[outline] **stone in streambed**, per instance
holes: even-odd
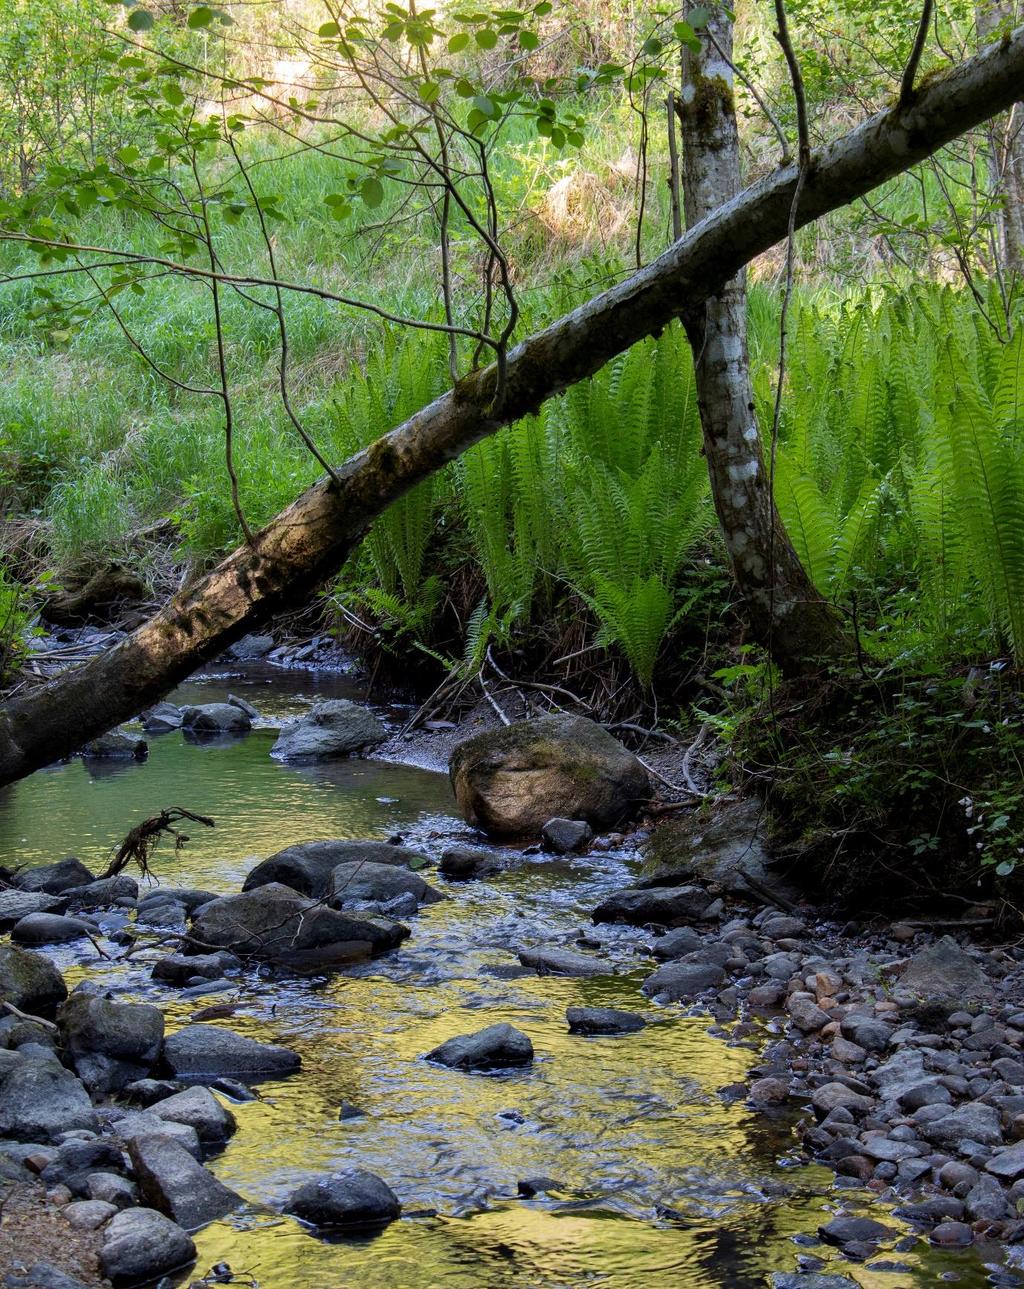
[[[195,977],[201,977],[207,980],[216,980],[223,976],[224,972],[239,966],[239,960],[234,954],[225,952],[196,955],[171,954],[155,963],[151,972],[152,978],[171,985],[185,986]]]
[[[326,894],[334,870],[341,864],[366,863],[394,865],[414,870],[424,867],[428,861],[419,852],[403,846],[375,840],[332,839],[299,843],[284,849],[256,865],[248,874],[243,885],[243,893],[273,883],[278,883],[311,898],[320,899]]]
[[[593,831],[588,823],[581,820],[555,818],[547,821],[541,829],[541,837],[546,849],[558,854],[568,854],[583,851],[593,838]]]
[[[169,702],[161,702],[144,711],[141,715],[141,719],[144,730],[148,733],[161,733],[170,732],[181,727],[183,719],[181,710]]]
[[[481,847],[463,846],[456,846],[448,849],[442,853],[438,872],[452,880],[466,880],[496,875],[507,870],[513,862],[511,858]]]
[[[227,1075],[250,1081],[284,1076],[300,1068],[301,1060],[297,1053],[280,1046],[259,1042],[221,1027],[204,1024],[192,1024],[167,1037],[164,1046],[164,1061],[174,1076],[188,1078]]]
[[[24,1059],[0,1077],[0,1136],[19,1141],[47,1142],[72,1129],[98,1130],[98,1121],[89,1096],[80,1080],[52,1058]]]
[[[720,966],[709,962],[680,960],[670,962],[657,970],[643,982],[642,989],[644,994],[659,1001],[672,1001],[689,1000],[706,991],[717,988],[725,980],[725,974]]]
[[[818,1235],[829,1244],[844,1246],[852,1244],[875,1243],[892,1237],[895,1233],[892,1229],[873,1219],[846,1215],[838,1217],[818,1228]]]
[[[186,1229],[195,1229],[237,1208],[242,1202],[241,1197],[227,1188],[170,1137],[153,1136],[148,1138],[136,1138],[129,1144],[129,1152],[138,1187],[143,1200],[169,1217]]]
[[[401,1212],[401,1205],[396,1195],[382,1179],[364,1169],[350,1168],[341,1172],[306,1182],[292,1194],[285,1205],[285,1211],[318,1228],[333,1229],[364,1229],[382,1226],[398,1218]]]
[[[459,1070],[488,1070],[526,1066],[532,1063],[534,1052],[529,1037],[507,1023],[499,1023],[470,1034],[453,1037],[428,1053],[426,1059]]]
[[[57,1007],[67,996],[67,989],[60,973],[50,960],[40,954],[11,945],[1,945],[0,950],[0,998],[27,1013],[48,1018],[53,1016]]]
[[[534,970],[539,975],[552,975],[585,978],[612,974],[614,970],[612,964],[605,960],[555,947],[535,949],[522,948],[518,952],[518,957],[521,964]]]
[[[226,1141],[235,1131],[237,1126],[234,1115],[215,1098],[208,1087],[194,1086],[161,1099],[151,1105],[148,1111],[158,1119],[172,1123],[183,1124],[195,1129],[200,1140],[204,1145]]]
[[[233,705],[226,703],[203,704],[181,708],[182,728],[186,733],[198,738],[205,738],[229,735],[236,736],[250,732],[251,720],[246,714]]]
[[[139,736],[119,731],[113,731],[87,743],[82,749],[81,755],[84,760],[142,761],[148,757],[148,745],[144,739]]]
[[[100,1255],[101,1269],[117,1288],[150,1281],[190,1265],[196,1257],[195,1245],[189,1235],[178,1225],[161,1213],[149,1208],[125,1209],[113,1217],[104,1229]]]
[[[361,902],[386,903],[410,894],[417,905],[436,903],[448,898],[424,881],[418,874],[398,865],[359,862],[339,864],[331,873],[326,898],[332,907],[337,908]]]
[[[694,886],[647,888],[633,888],[618,892],[601,903],[592,915],[595,923],[609,922],[640,926],[659,926],[674,927],[690,923],[704,914],[712,902],[712,896],[702,888]]]
[[[557,715],[516,723],[469,738],[454,749],[450,764],[450,778],[460,809],[467,821],[495,836],[537,836],[546,822],[556,817],[585,822],[597,830],[606,828],[634,815],[650,794],[649,776],[635,756],[596,723],[583,717]]]
[[[7,932],[26,916],[36,913],[63,913],[67,906],[67,898],[40,892],[34,892],[9,889],[0,891],[0,933]]]
[[[690,926],[681,926],[654,940],[651,950],[655,958],[664,961],[677,959],[700,950],[703,942],[701,935]]]
[[[948,935],[911,957],[903,967],[899,977],[901,987],[927,999],[948,999],[962,1005],[965,1000],[986,998],[991,992],[991,985],[979,964]]]
[[[79,860],[73,856],[53,863],[19,870],[12,879],[12,885],[20,890],[39,892],[50,894],[61,894],[70,889],[88,884],[95,880],[94,874]]]
[[[149,1073],[159,1056],[164,1034],[164,1019],[160,1010],[150,1005],[116,1003],[100,997],[75,991],[61,1009],[57,1017],[64,1050],[85,1085],[94,1092],[116,1091]]]
[[[53,913],[38,912],[28,914],[17,922],[10,932],[12,941],[17,944],[34,946],[39,945],[68,943],[87,936],[91,929],[81,920]]]
[[[387,730],[380,720],[368,709],[348,700],[339,699],[316,703],[307,715],[286,724],[271,749],[271,756],[284,761],[297,762],[319,761],[338,758],[370,750],[386,740]]]
[[[982,1145],[995,1146],[1003,1144],[999,1115],[996,1109],[981,1102],[976,1101],[966,1103],[938,1118],[918,1123],[918,1133],[934,1145],[956,1149],[965,1139]]]
[[[408,927],[387,919],[332,910],[276,882],[233,896],[220,897],[201,907],[192,924],[192,936],[202,947],[219,946],[237,954],[292,966],[322,968],[368,958],[397,947],[409,934]]]
[[[79,887],[75,887],[66,893],[68,910],[75,911],[109,908],[123,901],[135,901],[138,897],[138,881],[126,874],[119,874],[108,878],[99,879]]]
[[[570,1033],[585,1035],[616,1035],[636,1032],[644,1028],[646,1023],[643,1017],[635,1013],[610,1008],[573,1006],[566,1009],[566,1017]]]
[[[8,1273],[3,1282],[5,1289],[92,1289],[81,1280],[68,1274],[47,1262],[34,1262],[23,1275],[13,1272]],[[64,1218],[75,1225],[68,1210],[75,1206],[69,1205],[64,1211]]]

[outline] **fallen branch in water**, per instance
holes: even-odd
[[[174,827],[175,823],[188,819],[211,828],[215,826],[214,820],[180,807],[166,808],[158,814],[145,820],[129,831],[101,880],[117,875],[132,862],[136,863],[145,877],[150,875],[150,859],[162,835],[166,833],[175,838],[175,852],[181,850],[190,838]]]

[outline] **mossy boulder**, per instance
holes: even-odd
[[[552,817],[585,821],[597,830],[609,828],[633,816],[650,794],[649,777],[638,759],[599,725],[585,717],[554,715],[489,731],[469,739],[456,748],[450,762],[450,778],[460,809],[467,821],[494,836],[535,837]]]
[[[13,945],[2,945],[0,949],[0,999],[31,1015],[53,1017],[58,1006],[67,998],[67,988],[60,973],[51,961],[42,955]]]

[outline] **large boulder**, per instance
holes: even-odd
[[[81,753],[84,760],[109,760],[120,761],[143,760],[148,757],[148,745],[144,739],[139,736],[121,731],[112,731],[93,740],[83,746]]]
[[[67,943],[87,936],[91,929],[80,919],[47,912],[33,912],[20,919],[11,930],[11,938],[14,943],[24,945],[38,945]]]
[[[184,1149],[169,1137],[154,1136],[135,1138],[128,1148],[139,1191],[144,1202],[165,1214],[186,1229],[195,1229],[230,1212],[242,1203],[241,1197],[226,1187]]]
[[[584,821],[597,829],[605,829],[633,815],[651,793],[647,773],[636,757],[595,722],[583,717],[553,715],[481,733],[457,746],[450,761],[450,777],[460,809],[467,821],[495,836],[536,836],[553,816]]]
[[[104,1228],[100,1256],[101,1269],[117,1288],[150,1282],[191,1264],[196,1257],[196,1248],[190,1236],[179,1226],[161,1213],[149,1208],[131,1208],[118,1213]]]
[[[134,901],[138,896],[138,882],[128,874],[119,874],[108,878],[98,879],[85,885],[74,888],[67,893],[68,908],[77,911],[108,908],[123,901]]]
[[[98,1121],[88,1093],[80,1080],[53,1057],[23,1059],[0,1075],[0,1137],[29,1142],[48,1142],[68,1131],[79,1129],[95,1132],[98,1128]]]
[[[11,945],[1,945],[0,950],[0,999],[10,1003],[21,1011],[50,1018],[67,996],[67,988],[60,973],[51,961],[40,954]]]
[[[58,1019],[64,1050],[84,1084],[94,1092],[119,1091],[129,1083],[147,1075],[159,1057],[164,1035],[164,1019],[161,1011],[152,1005],[118,1003],[90,994],[75,991],[61,1009]]]
[[[169,1036],[164,1044],[164,1060],[173,1076],[196,1079],[225,1076],[251,1081],[284,1076],[301,1068],[301,1058],[292,1050],[273,1044],[263,1043],[222,1027],[205,1024],[191,1024]]]
[[[361,902],[371,902],[384,904],[405,894],[412,894],[417,904],[435,903],[447,898],[426,882],[418,874],[398,865],[357,862],[337,865],[331,876],[327,896],[332,906],[338,908]]]
[[[396,947],[409,934],[408,928],[387,919],[347,913],[328,908],[277,882],[241,893],[213,900],[201,907],[192,924],[192,937],[203,949],[224,948],[241,955],[302,968],[330,966],[372,957]]]
[[[19,870],[12,879],[12,884],[20,890],[56,894],[60,894],[73,888],[83,886],[95,880],[94,874],[78,859],[73,856],[53,863]]]
[[[528,1036],[507,1023],[499,1023],[472,1033],[453,1037],[428,1053],[426,1059],[458,1070],[487,1070],[520,1067],[532,1063],[534,1052],[531,1041]]]
[[[947,935],[911,957],[904,965],[900,973],[900,986],[926,999],[953,1000],[961,1004],[966,1000],[987,998],[992,992],[992,987],[980,965],[958,945],[952,937]]]
[[[400,1202],[389,1186],[378,1176],[360,1168],[350,1168],[333,1175],[314,1179],[303,1184],[291,1195],[284,1210],[319,1228],[364,1228],[380,1226],[399,1218],[401,1211]]]
[[[271,749],[271,755],[283,761],[314,761],[336,758],[372,749],[387,739],[387,729],[371,711],[348,700],[339,699],[316,703],[307,715],[286,724]]]
[[[279,883],[312,898],[319,899],[326,895],[334,869],[343,864],[365,863],[394,865],[412,870],[424,867],[427,862],[422,854],[404,846],[373,840],[331,839],[298,843],[281,850],[260,863],[247,874],[242,890],[247,891],[272,883]]]
[[[234,1115],[204,1086],[197,1085],[163,1098],[150,1106],[149,1113],[170,1123],[185,1124],[195,1129],[201,1142],[205,1144],[225,1141],[233,1134],[237,1126]]]
[[[681,886],[644,889],[629,888],[616,893],[601,903],[593,913],[593,922],[623,923],[636,926],[656,926],[673,927],[685,925],[701,917],[712,902],[712,896],[702,888],[694,886]]]
[[[230,735],[243,735],[251,730],[251,720],[247,714],[231,704],[225,703],[212,703],[203,705],[187,706],[181,709],[183,730],[194,737],[207,738]]]

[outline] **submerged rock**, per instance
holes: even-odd
[[[401,1205],[396,1195],[380,1177],[361,1168],[350,1168],[341,1172],[309,1181],[298,1188],[287,1201],[284,1210],[315,1226],[322,1228],[364,1228],[380,1226],[397,1219],[401,1212]]]
[[[428,1053],[426,1059],[460,1070],[487,1070],[525,1066],[532,1063],[534,1052],[529,1037],[507,1023],[499,1023],[469,1034],[453,1037]]]
[[[358,916],[328,908],[276,882],[233,896],[220,897],[204,905],[193,920],[192,935],[203,947],[218,946],[242,955],[299,967],[325,967],[367,958],[393,949],[410,934],[403,924],[367,915]]]
[[[650,925],[672,927],[687,924],[703,916],[712,902],[712,896],[696,885],[645,889],[628,889],[618,892],[601,903],[593,913],[594,923],[615,922],[638,926]]]
[[[608,1008],[575,1006],[567,1008],[566,1017],[570,1033],[589,1035],[612,1035],[636,1032],[644,1028],[646,1023],[643,1017],[636,1013]]]
[[[178,1225],[163,1214],[148,1208],[131,1208],[118,1213],[105,1227],[100,1252],[100,1263],[103,1272],[117,1288],[150,1281],[190,1265],[195,1260],[196,1248],[190,1236]]]
[[[518,951],[518,957],[522,965],[532,968],[539,975],[553,975],[584,978],[614,974],[614,968],[608,961],[557,947],[535,949],[523,948]]]
[[[395,864],[380,864],[360,861],[340,864],[332,871],[328,886],[327,897],[332,907],[338,908],[362,901],[385,903],[407,894],[413,896],[416,905],[436,903],[448,898],[425,882],[417,873]]]
[[[21,1011],[48,1018],[53,1016],[57,1007],[67,998],[67,988],[60,973],[51,961],[40,954],[11,945],[1,945],[0,950],[0,999],[9,1002]]]
[[[171,954],[155,962],[151,972],[152,978],[175,986],[187,986],[196,976],[208,980],[216,980],[222,977],[226,971],[239,966],[239,961],[234,954],[227,952],[198,955]]]
[[[288,1075],[301,1067],[301,1059],[297,1053],[281,1046],[260,1042],[224,1028],[206,1024],[191,1024],[169,1036],[164,1044],[164,1061],[174,1077],[197,1078],[226,1075],[249,1081]]]
[[[183,730],[197,737],[214,737],[226,735],[241,735],[251,731],[251,720],[247,715],[236,707],[227,703],[212,703],[208,704],[182,707],[181,712]]]
[[[422,854],[406,847],[376,840],[333,839],[299,843],[284,849],[259,863],[248,874],[243,885],[244,892],[272,883],[279,883],[309,897],[320,899],[326,894],[334,870],[341,864],[366,863],[394,865],[414,870],[424,867],[427,861]]]
[[[445,850],[442,854],[439,866],[440,873],[452,880],[467,880],[496,875],[507,870],[513,862],[511,858],[481,847],[465,846],[456,846]]]
[[[580,716],[555,715],[518,723],[472,737],[455,748],[450,765],[450,777],[460,809],[467,821],[496,836],[537,836],[545,823],[555,817],[585,821],[594,828],[607,828],[635,814],[641,803],[650,797],[648,774],[634,755],[596,723]]]
[[[144,739],[139,736],[119,731],[113,731],[87,743],[82,749],[81,756],[87,760],[118,760],[122,761],[143,760],[148,757],[148,745]]]

